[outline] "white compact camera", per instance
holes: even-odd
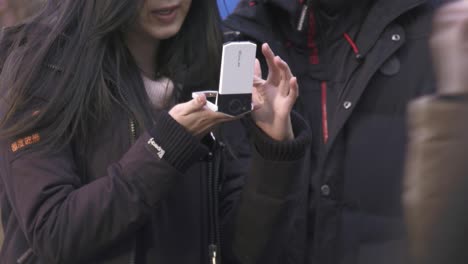
[[[256,55],[257,45],[251,42],[231,42],[224,45],[221,66],[220,79],[218,91],[204,91],[193,93],[191,97],[195,97],[202,93],[208,98],[215,98],[215,103],[207,101],[207,105],[211,110],[221,112],[231,116],[239,116],[253,111],[252,100],[252,95],[254,72],[254,68]]]

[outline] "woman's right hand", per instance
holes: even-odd
[[[433,31],[431,39],[431,47],[436,73],[438,84],[438,91],[445,94],[462,93],[468,93],[468,1],[464,0],[454,2],[446,5],[439,10],[435,17]]]
[[[193,135],[197,137],[201,138],[207,134],[215,126],[221,123],[228,121],[234,120],[235,118],[224,114],[219,112],[215,112],[205,107],[207,100],[204,95],[201,95],[196,98],[188,102],[179,104],[175,106],[169,111],[169,115],[181,125],[189,132]]]

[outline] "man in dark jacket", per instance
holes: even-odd
[[[433,91],[433,84],[427,45],[433,5],[424,0],[363,0],[355,1],[335,0],[331,1],[277,0],[251,1],[243,0],[225,23],[226,35],[239,39],[249,40],[259,43],[268,42],[280,57],[289,63],[294,74],[298,77],[301,91],[297,109],[309,122],[314,138],[310,160],[309,184],[304,184],[302,203],[298,204],[291,216],[294,221],[294,227],[288,235],[278,238],[286,241],[289,246],[272,255],[272,261],[279,263],[315,263],[319,264],[352,263],[366,264],[403,263],[407,255],[406,236],[401,203],[402,170],[406,144],[405,115],[407,102],[413,98]]]

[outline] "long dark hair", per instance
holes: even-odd
[[[116,105],[120,106],[143,128],[148,127],[150,114],[146,102],[146,96],[139,71],[124,42],[123,34],[136,20],[143,0],[48,0],[42,11],[32,19],[18,26],[5,30],[0,43],[0,61],[3,65],[0,77],[0,85],[2,93],[2,115],[0,137],[5,138],[13,138],[31,134],[40,131],[44,136],[41,144],[54,148],[60,147],[74,139],[86,141],[95,124],[109,117]],[[192,5],[183,26],[178,34],[170,39],[162,41],[156,64],[160,73],[173,80],[177,88],[174,94],[177,101],[185,99],[190,92],[197,87],[205,89],[216,85],[222,38],[219,28],[219,14],[215,0],[192,0]]]

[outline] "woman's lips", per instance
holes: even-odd
[[[177,15],[177,10],[179,7],[179,5],[175,6],[156,9],[152,11],[152,15],[157,18],[160,22],[165,23],[171,23],[176,19]]]

